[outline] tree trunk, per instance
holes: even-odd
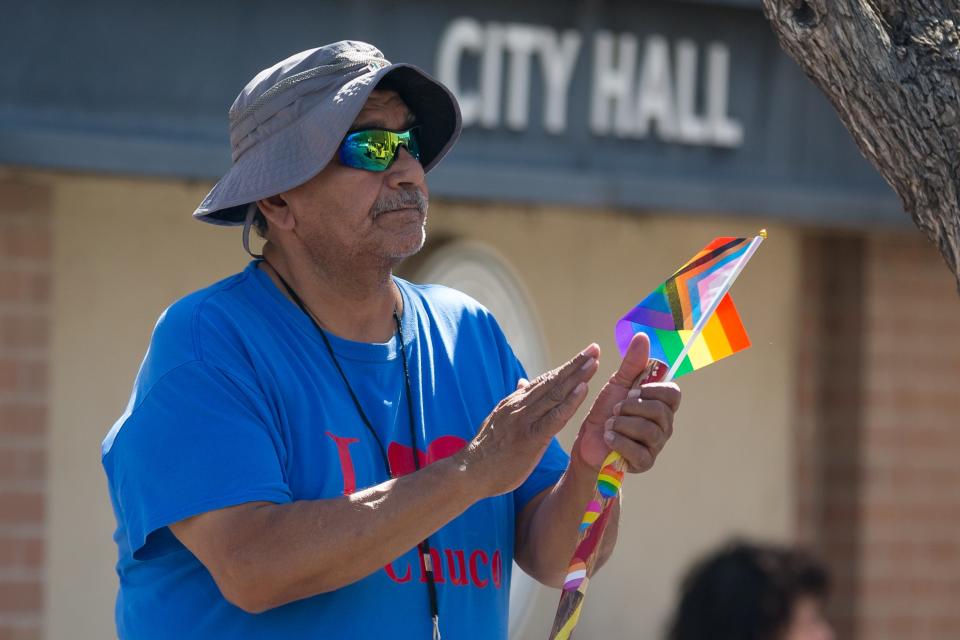
[[[934,242],[960,284],[960,11],[957,0],[763,0],[764,11],[783,47],[830,100],[861,150],[898,194],[916,225]]]

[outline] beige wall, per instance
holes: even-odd
[[[48,579],[46,583],[48,637],[98,638],[111,636],[115,587],[113,521],[99,459],[99,441],[122,409],[157,315],[171,300],[242,267],[245,262],[237,230],[213,228],[191,221],[189,213],[204,194],[206,185],[59,175],[47,176],[54,188],[55,263],[54,268]],[[694,555],[733,533],[787,539],[793,531],[791,431],[798,237],[788,229],[770,228],[771,236],[734,290],[754,344],[751,350],[683,380],[685,398],[674,439],[652,472],[627,480],[620,545],[613,561],[592,585],[592,595],[581,622],[584,637],[652,638],[673,598],[676,578]],[[611,332],[614,321],[712,236],[755,232],[753,221],[628,215],[572,210],[459,205],[436,202],[429,234],[472,238],[493,245],[523,277],[543,323],[552,363],[557,363],[592,340],[600,343],[605,353],[602,370],[607,372],[617,360]],[[525,638],[542,638],[552,619],[557,592],[542,591]],[[563,438],[567,446],[573,438],[572,425]]]

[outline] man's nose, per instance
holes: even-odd
[[[393,188],[410,188],[412,187],[423,188],[425,184],[425,174],[422,164],[408,150],[405,146],[401,146],[398,150],[394,161],[388,170],[388,175],[387,177],[389,186]]]

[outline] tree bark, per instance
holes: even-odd
[[[897,193],[914,222],[938,248],[956,278],[960,291],[960,11],[957,0],[763,0],[764,11],[783,47],[830,100],[860,149]]]

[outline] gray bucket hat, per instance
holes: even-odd
[[[228,112],[233,165],[204,199],[193,215],[199,220],[218,225],[243,225],[253,202],[287,191],[308,181],[328,164],[372,91],[384,79],[389,88],[397,91],[417,118],[420,136],[421,161],[426,172],[432,169],[451,148],[461,132],[461,115],[455,98],[447,88],[415,66],[407,64],[391,64],[376,47],[359,41],[342,41],[296,54],[258,73],[241,92]]]

